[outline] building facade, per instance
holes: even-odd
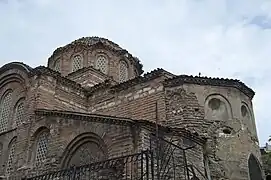
[[[79,166],[141,152],[151,148],[149,142],[151,134],[164,133],[164,139],[174,138],[174,143],[182,146],[193,145],[194,149],[189,150],[187,162],[192,164],[203,173],[202,178],[216,180],[226,179],[231,180],[259,180],[263,177],[260,162],[260,154],[253,110],[252,99],[255,92],[238,80],[201,77],[197,76],[178,75],[159,69],[143,74],[142,65],[138,59],[116,44],[106,39],[97,37],[85,37],[74,41],[66,46],[56,49],[48,60],[47,67],[41,66],[33,68],[23,63],[14,62],[3,65],[0,70],[0,135],[1,165],[0,172],[3,178],[15,176],[25,177],[68,168],[72,166]]]

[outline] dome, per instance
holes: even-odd
[[[70,43],[62,47],[57,48],[53,53],[52,55],[48,60],[48,65],[54,63],[51,61],[55,61],[55,57],[69,50],[70,49],[77,47],[75,46],[80,46],[85,48],[89,48],[100,47],[102,46],[111,51],[119,55],[123,55],[124,56],[130,60],[137,70],[137,71],[140,76],[143,72],[142,65],[139,60],[139,59],[133,56],[126,50],[122,48],[117,44],[105,38],[94,36],[92,37],[83,37],[73,41]]]

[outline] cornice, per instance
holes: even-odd
[[[119,125],[130,126],[139,126],[147,128],[155,132],[156,126],[154,122],[146,120],[134,120],[130,118],[121,117],[104,115],[98,114],[93,114],[85,113],[70,111],[52,110],[46,109],[38,109],[35,111],[35,115],[39,116],[54,117],[59,117],[67,119],[72,119],[86,121],[103,123]],[[171,133],[192,139],[196,142],[201,144],[205,143],[206,139],[205,138],[200,136],[197,132],[191,132],[188,130],[184,128],[173,128],[161,125],[162,124],[157,124],[158,128],[159,129],[166,133]]]
[[[110,88],[112,92],[119,92],[123,90],[128,89],[130,87],[134,86],[138,84],[147,82],[153,80],[157,78],[165,75],[169,75],[169,72],[168,72],[161,68],[158,68],[150,72],[148,72],[142,76],[135,77],[135,78],[119,84],[115,85]],[[171,74],[173,78],[173,76],[175,75]]]
[[[252,89],[247,86],[242,82],[239,80],[234,79],[216,78],[205,77],[193,76],[184,75],[181,75],[165,80],[165,82],[163,83],[165,87],[171,87],[187,84],[207,85],[214,86],[229,87],[238,89],[239,90],[249,97],[251,99],[254,97],[255,93]]]
[[[32,67],[28,66],[28,65],[21,62],[10,62],[12,63],[8,63],[4,65],[0,68],[0,74],[1,74],[6,71],[12,69],[18,69],[23,71],[27,73],[30,73],[33,69]]]
[[[49,68],[44,66],[39,66],[35,68],[31,71],[31,76],[38,75],[48,75],[53,77],[58,81],[66,85],[75,89],[75,90],[79,90],[85,93],[86,91],[82,86],[74,81],[71,80],[65,77],[61,76],[61,74],[60,73]]]
[[[105,78],[106,79],[110,79],[112,78],[107,75],[103,73],[99,70],[95,68],[92,66],[87,66],[89,67],[84,67],[76,71],[69,73],[66,77],[68,78],[77,76],[85,72],[90,71],[94,72],[99,75]]]

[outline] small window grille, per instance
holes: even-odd
[[[7,131],[8,123],[10,115],[11,106],[12,98],[12,93],[10,92],[7,93],[9,94],[6,94],[2,100],[0,110],[0,132],[2,132]]]
[[[72,70],[73,72],[78,70],[82,68],[82,57],[80,55],[76,55],[76,57],[75,55],[73,59]]]
[[[101,55],[99,56],[98,56],[96,64],[96,69],[100,70],[102,73],[107,74],[108,69],[107,65],[108,67],[108,61],[106,57],[102,55]]]
[[[119,79],[120,83],[126,81],[127,81],[128,77],[128,68],[126,63],[122,61],[120,62],[119,73]]]
[[[41,133],[39,137],[37,142],[36,159],[36,164],[39,164],[43,162],[46,158],[48,148],[48,144],[49,134],[48,132],[44,132],[42,133]]]
[[[69,163],[70,166],[74,165],[79,166],[93,163],[104,159],[104,153],[103,153],[98,145],[92,142],[87,142],[78,147],[78,148],[72,156]]]
[[[60,72],[60,60],[58,60],[60,59],[56,60],[55,65],[55,71]]]
[[[8,157],[8,159],[6,167],[6,174],[9,175],[14,169],[13,165],[14,161],[15,154],[16,140],[15,138],[11,143],[10,146]]]
[[[16,126],[18,126],[23,122],[24,112],[24,103],[22,102],[18,104],[15,111],[15,120]]]

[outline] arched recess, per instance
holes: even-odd
[[[22,124],[25,120],[24,119],[25,115],[24,117],[25,111],[25,99],[24,97],[20,99],[19,99],[15,105],[13,115],[14,113],[13,122],[13,128],[17,127]]]
[[[257,158],[252,154],[251,153],[248,160],[249,176],[249,180],[263,180],[263,174],[261,166]]]
[[[54,70],[58,72],[61,72],[61,59],[59,58],[55,61],[54,66]]]
[[[10,142],[8,148],[8,152],[7,156],[8,158],[6,163],[5,172],[6,176],[8,176],[14,171],[15,167],[14,168],[15,164],[15,156],[16,158],[15,153],[16,145],[17,141],[17,137],[14,137]]]
[[[102,73],[107,74],[108,74],[109,66],[109,62],[108,57],[104,54],[99,54],[101,53],[97,54],[95,66],[95,68],[101,71]]]
[[[230,104],[227,99],[223,96],[219,94],[212,94],[207,97],[205,101],[205,119],[216,120],[221,120],[226,121],[230,119],[232,119],[232,110]]]
[[[83,59],[82,55],[78,54],[77,54],[73,56],[72,59],[72,72],[74,72],[82,68],[83,68]]]
[[[63,168],[67,168],[74,165],[77,166],[89,164],[94,162],[101,161],[107,159],[107,148],[103,140],[96,134],[89,132],[88,133],[84,133],[79,135],[72,140],[66,148],[63,154],[62,159],[62,166]]]
[[[51,139],[51,137],[49,129],[46,127],[42,126],[37,129],[31,138],[32,143],[30,147],[30,159],[34,166],[41,166],[47,158],[48,151],[49,147],[49,143]]]
[[[14,92],[10,89],[8,90],[7,90],[1,98],[0,103],[0,132],[3,132],[8,130],[9,121],[12,114],[11,113],[12,107],[11,109],[12,101],[12,93]]]
[[[3,161],[3,145],[0,141],[0,165],[2,165]]]
[[[245,102],[242,102],[241,105],[240,111],[242,120],[244,124],[246,124],[249,128],[253,128],[254,127],[253,125],[252,114],[248,106]]]
[[[127,62],[126,62],[123,60],[121,60],[119,64],[119,82],[121,83],[127,81],[129,77],[128,66]]]

